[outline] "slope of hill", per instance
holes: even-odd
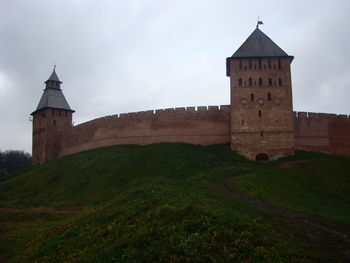
[[[232,152],[227,145],[217,145],[204,147],[184,144],[156,144],[145,146],[115,146],[89,151],[66,157],[4,177],[0,179],[0,258],[6,262],[234,262],[342,262],[350,259],[349,240],[350,209],[349,205],[350,179],[350,159],[300,151],[294,156],[271,163],[256,163],[245,159]]]

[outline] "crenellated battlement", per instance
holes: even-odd
[[[176,118],[180,116],[187,115],[188,117],[203,114],[214,114],[219,112],[223,112],[230,113],[230,105],[220,105],[218,106],[198,106],[180,107],[159,109],[142,111],[136,112],[122,113],[113,115],[109,115],[91,120],[74,126],[75,127],[88,126],[94,123],[100,123],[114,121],[122,120],[124,121],[129,119],[134,120],[136,119],[141,120],[145,118],[164,117]]]
[[[230,142],[230,105],[221,105],[219,106],[210,106],[184,107],[168,108],[118,114],[101,117],[75,126],[70,130],[67,131],[66,140],[62,141],[62,150],[60,154],[62,156],[84,150],[111,145],[124,144],[137,144],[141,145],[145,144],[167,142],[180,142],[204,145]]]
[[[340,114],[324,113],[306,112],[293,112],[295,118],[300,119],[322,119],[337,120],[335,119],[342,120],[350,120],[350,115]]]

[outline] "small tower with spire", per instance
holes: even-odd
[[[33,117],[33,132],[32,155],[33,165],[38,165],[58,157],[60,152],[60,147],[62,139],[64,139],[64,134],[72,128],[72,114],[73,112],[63,94],[61,87],[62,82],[59,79],[55,70],[57,66],[54,66],[53,72],[45,83],[46,86],[36,110],[31,114]]]
[[[247,39],[232,56],[226,59],[227,76],[230,77],[231,101],[231,148],[249,159],[258,160],[273,160],[285,155],[294,154],[294,130],[292,100],[292,90],[290,66],[293,59],[260,30],[259,25],[263,23],[258,20],[257,27]]]

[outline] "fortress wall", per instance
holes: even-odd
[[[298,149],[304,149],[312,151],[330,153],[343,156],[350,157],[350,116],[342,115],[319,113],[295,112],[294,124],[295,136],[295,147]]]
[[[142,145],[147,144],[167,142],[181,142],[194,144],[205,145],[230,142],[230,105],[222,105],[220,106],[204,106],[176,108],[162,109],[108,116],[96,119],[73,127],[71,130],[67,131],[66,140],[62,141],[60,156],[62,156],[87,150],[111,145],[128,144],[137,144]]]

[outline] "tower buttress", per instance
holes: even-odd
[[[32,154],[33,165],[38,165],[58,157],[61,149],[60,148],[62,139],[67,131],[72,128],[72,115],[74,111],[70,107],[66,100],[60,87],[62,83],[59,79],[54,68],[53,72],[47,81],[45,81],[46,86],[36,110],[31,114],[33,117],[33,131]]]
[[[231,148],[246,157],[253,160],[274,160],[282,156],[287,155],[294,154],[294,131],[292,97],[292,89],[290,65],[294,57],[288,55],[257,27],[248,38],[234,54],[226,59],[227,76],[230,77],[231,103]]]

